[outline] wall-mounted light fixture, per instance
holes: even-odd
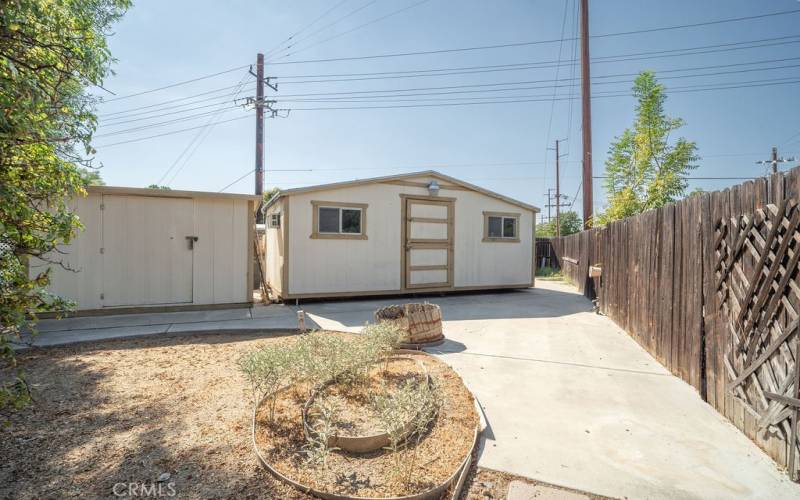
[[[429,194],[432,196],[437,196],[440,190],[440,187],[436,180],[434,180],[429,183],[428,188]]]

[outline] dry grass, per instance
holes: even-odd
[[[281,392],[277,400],[275,420],[270,422],[268,408],[264,404],[258,414],[257,441],[267,460],[284,475],[320,490],[334,493],[362,496],[399,496],[422,492],[439,484],[451,477],[470,450],[478,418],[471,395],[455,372],[445,364],[431,357],[417,354],[409,354],[425,364],[443,399],[441,407],[428,433],[419,443],[401,451],[396,455],[380,451],[368,454],[354,455],[339,452],[330,455],[326,465],[309,466],[304,463],[303,456],[304,437],[299,416],[307,394],[305,390],[289,390]]]
[[[133,339],[24,351],[18,356],[29,378],[36,403],[10,418],[10,426],[0,428],[0,498],[29,499],[56,498],[113,498],[112,489],[119,482],[151,483],[167,471],[179,498],[250,498],[307,499],[305,495],[278,482],[256,464],[250,441],[251,393],[236,363],[241,354],[270,343],[293,341],[293,337],[261,338],[256,335],[202,335],[181,337]]]

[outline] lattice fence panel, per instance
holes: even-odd
[[[790,475],[796,479],[795,455],[798,443],[797,430],[800,401],[800,374],[795,360],[800,359],[800,342],[798,338],[800,291],[798,265],[800,261],[800,209],[794,200],[784,200],[779,206],[769,205],[750,214],[719,221],[716,227],[715,250],[716,262],[714,273],[717,292],[722,309],[721,313],[731,333],[723,360],[727,374],[727,389],[757,421],[759,431],[776,434],[788,444]]]

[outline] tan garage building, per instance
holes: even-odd
[[[266,203],[266,276],[273,294],[283,299],[320,297],[393,294],[502,288],[526,288],[532,286],[534,278],[535,218],[538,208],[434,171],[414,173],[307,187],[282,191]]]
[[[51,292],[77,302],[77,310],[94,310],[167,306],[176,308],[252,302],[254,218],[260,196],[100,186],[88,188],[88,196],[72,200],[72,206],[85,228],[70,244],[62,248],[64,255],[58,255],[68,269],[51,264]],[[31,262],[30,274],[37,274],[45,263]]]

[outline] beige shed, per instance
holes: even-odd
[[[98,186],[88,188],[88,196],[74,199],[71,204],[85,228],[58,257],[66,266],[51,265],[51,292],[77,302],[77,310],[109,310],[162,307],[177,309],[224,304],[252,303],[254,221],[260,197],[251,195]],[[35,261],[30,264],[31,275],[39,272],[46,263]]]
[[[281,191],[266,204],[266,277],[273,294],[283,299],[392,294],[503,288],[527,288],[534,284],[535,216],[539,208],[434,171],[413,173],[314,186]]]

